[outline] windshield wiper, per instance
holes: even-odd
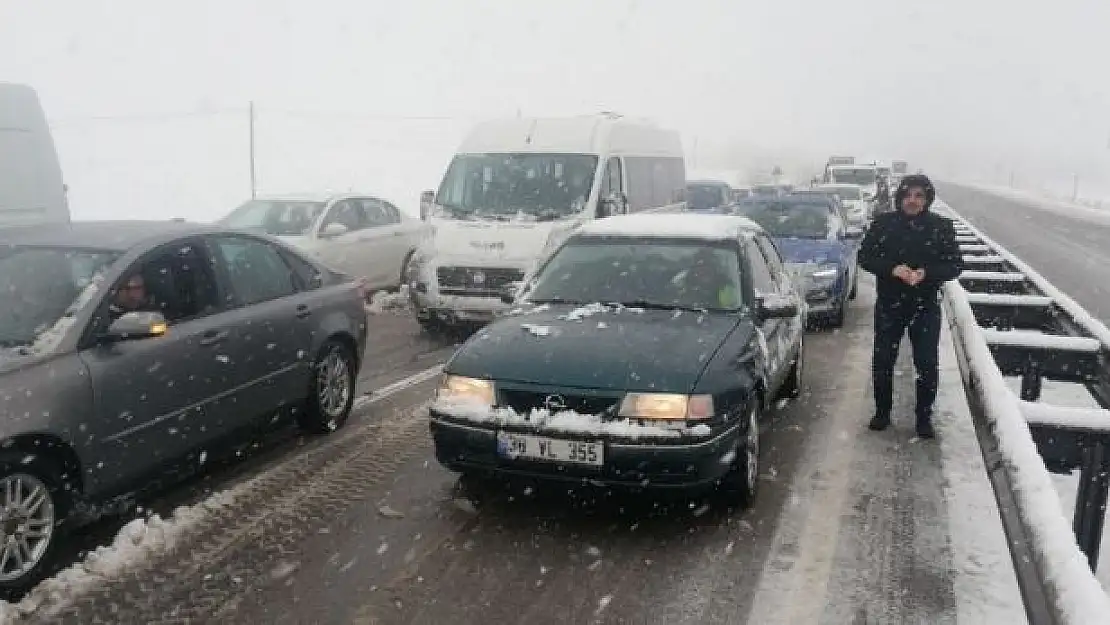
[[[728,310],[724,309],[689,306],[686,305],[656,302],[642,299],[640,300],[635,300],[616,302],[603,302],[604,305],[617,307],[634,308],[639,308],[653,310],[678,310],[690,312],[706,313],[712,310]]]

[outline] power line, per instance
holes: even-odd
[[[296,109],[269,108],[255,106],[255,115],[260,117],[273,114],[297,117],[343,121],[361,120],[372,121],[472,121],[488,117],[488,115],[467,114],[461,115],[419,115],[388,113],[373,113]],[[225,108],[190,111],[143,113],[114,115],[98,115],[52,119],[49,124],[53,127],[100,123],[153,123],[229,115],[241,115],[249,110],[249,107],[229,107]]]
[[[245,111],[246,107],[211,109],[196,111],[165,112],[151,113],[143,113],[119,115],[99,115],[50,119],[50,127],[101,122],[133,123],[172,121],[182,119],[212,117],[233,113],[240,114]]]

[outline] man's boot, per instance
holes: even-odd
[[[924,439],[932,439],[936,436],[934,427],[932,421],[931,415],[918,415],[916,423],[916,432],[918,437]]]
[[[876,431],[880,431],[884,430],[890,426],[891,422],[890,416],[886,414],[876,414],[871,420],[869,424],[869,429]]]

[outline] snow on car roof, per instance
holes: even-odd
[[[258,195],[254,200],[259,201],[284,202],[313,202],[326,203],[330,201],[349,197],[366,198],[374,198],[379,199],[381,196],[377,194],[366,193],[362,193],[355,191],[347,191],[343,192],[309,192],[280,194],[282,193]]]
[[[667,214],[646,214],[614,216],[589,222],[578,229],[577,234],[600,236],[654,237],[665,238],[686,238],[710,240],[725,240],[739,237],[744,232],[761,231],[761,227],[755,222],[745,217],[726,215],[713,215],[678,213]]]

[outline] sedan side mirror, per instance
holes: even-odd
[[[773,295],[768,295],[757,300],[757,315],[761,320],[787,318],[792,318],[798,314],[798,306],[796,302],[789,298]]]
[[[321,233],[322,238],[335,238],[346,234],[349,230],[346,226],[340,223],[331,223],[324,227]]]
[[[100,338],[106,342],[116,342],[157,337],[166,334],[168,325],[163,315],[158,312],[127,312],[114,321]]]

